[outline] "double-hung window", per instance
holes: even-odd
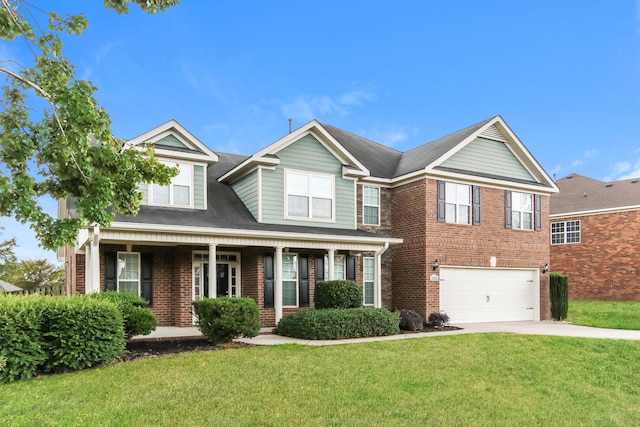
[[[282,254],[282,305],[286,307],[296,307],[298,304],[298,298],[297,294],[298,286],[298,264],[297,255],[293,254]]]
[[[118,252],[117,257],[117,288],[118,292],[133,293],[131,294],[140,295],[140,253],[124,252]]]
[[[368,225],[380,225],[380,188],[378,187],[363,186],[363,192],[362,196],[363,206],[363,224]]]
[[[192,204],[191,198],[193,177],[193,169],[192,165],[184,164],[178,164],[179,173],[171,181],[169,185],[163,186],[156,184],[152,185],[151,203],[154,204],[168,205],[189,206]]]
[[[459,224],[471,224],[471,185],[466,185],[447,182],[445,184],[445,222]]]
[[[334,255],[334,275],[331,279],[329,276],[328,269],[328,256],[325,255],[324,264],[324,277],[328,280],[343,280],[346,278],[345,261],[345,255]]]
[[[363,304],[366,306],[370,306],[374,305],[374,291],[375,269],[375,259],[371,257],[363,257]]]
[[[326,174],[312,174],[295,171],[286,171],[286,194],[287,210],[287,218],[325,220],[332,220],[334,217],[334,176]]]
[[[572,220],[574,221],[555,222],[551,224],[551,245],[560,244],[567,244],[580,243],[580,220]]]
[[[534,226],[534,207],[533,194],[528,194],[515,192],[511,192],[511,216],[512,228],[516,229],[533,230]]]

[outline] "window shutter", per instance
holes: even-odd
[[[264,269],[263,273],[264,279],[264,308],[274,308],[274,254],[264,254]]]
[[[539,195],[535,195],[534,198],[534,223],[535,231],[540,231],[542,227],[541,224],[542,220],[542,216],[541,211],[542,210],[541,203],[541,196]]]
[[[153,303],[153,254],[149,253],[142,253],[141,256],[141,297],[149,302],[150,307]]]
[[[480,198],[480,186],[472,186],[473,220],[473,225],[480,225],[481,221]]]
[[[104,291],[117,291],[117,256],[116,252],[105,252],[104,259],[105,264],[104,285]]]
[[[445,181],[437,181],[437,222],[445,222],[445,202],[446,198]]]
[[[309,292],[309,279],[308,260],[307,256],[298,256],[299,268],[299,307],[309,307],[310,303]]]
[[[511,191],[505,191],[505,228],[512,228],[512,202]]]
[[[317,258],[316,256],[315,267],[315,271],[316,283],[320,282],[325,280],[324,273],[324,257],[322,256],[318,256]]]
[[[355,281],[356,279],[356,257],[354,256],[347,256],[346,259],[347,264],[346,267],[346,279]]]

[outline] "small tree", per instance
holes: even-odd
[[[557,273],[550,273],[550,291],[551,313],[552,319],[558,321],[566,319],[568,314],[568,299],[569,291],[568,276]]]
[[[220,298],[206,298],[202,300],[191,302],[197,318],[197,325],[200,331],[215,344],[230,342],[235,338],[244,337],[250,338],[259,335],[261,325],[259,308],[254,300],[250,298],[235,298],[224,297]]]
[[[343,308],[358,308],[362,306],[363,296],[362,289],[356,282],[348,280],[331,280],[333,281],[317,282],[314,295],[314,304],[316,309]]]

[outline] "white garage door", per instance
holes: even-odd
[[[494,322],[507,321],[539,320],[538,309],[539,297],[536,296],[539,288],[536,270],[485,269],[479,268],[452,268],[440,267],[440,309],[446,311],[452,324],[461,323]]]

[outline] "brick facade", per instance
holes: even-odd
[[[590,215],[553,218],[551,222],[579,220],[581,228],[581,243],[551,245],[551,270],[569,276],[569,298],[575,300],[640,301],[640,246],[638,242],[640,234],[640,210],[627,211]]]

